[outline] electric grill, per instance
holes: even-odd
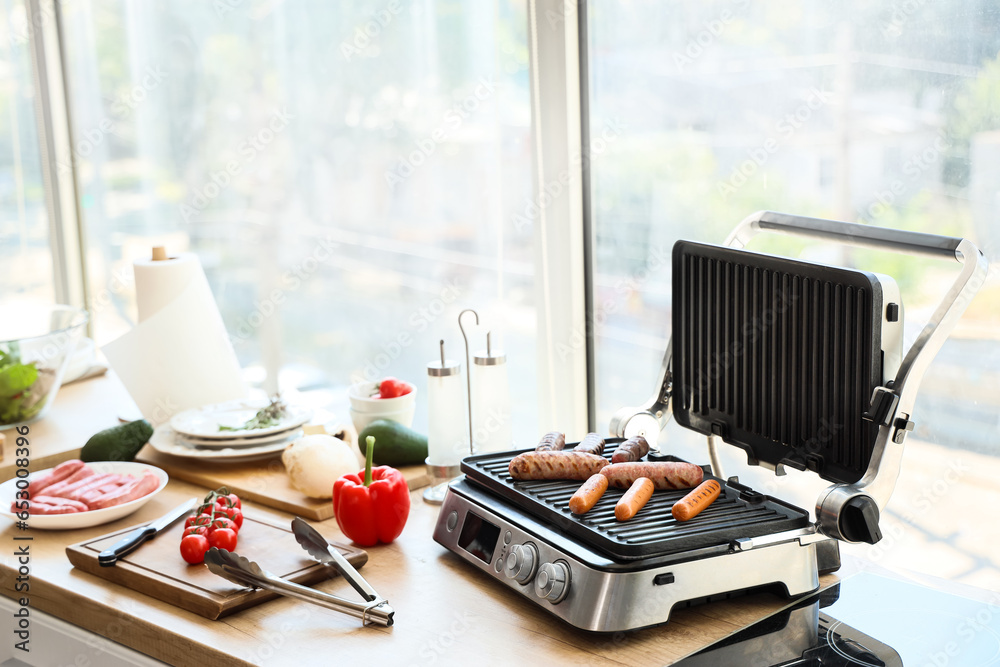
[[[433,538],[472,564],[576,627],[596,631],[628,630],[667,622],[673,607],[709,601],[768,586],[794,596],[817,590],[819,575],[839,568],[839,541],[873,543],[881,539],[878,521],[896,483],[905,436],[913,427],[912,409],[918,384],[929,363],[985,279],[988,264],[980,251],[967,240],[761,211],[742,221],[723,247],[679,241],[672,252],[672,331],[655,394],[643,407],[621,409],[611,421],[606,457],[622,439],[642,434],[650,444],[649,460],[676,460],[657,446],[657,436],[672,415],[682,426],[707,435],[710,465],[705,472],[722,482],[724,492],[702,513],[685,523],[674,521],[669,510],[687,491],[659,492],[630,522],[616,522],[612,509],[623,492],[611,488],[587,515],[574,516],[566,506],[579,481],[511,481],[506,466],[519,451],[470,456],[461,463],[465,476],[449,485]],[[746,251],[742,247],[761,230],[960,261],[962,270],[905,357],[902,348],[903,306],[897,286],[891,277]],[[748,463],[783,475],[787,467],[810,471],[833,483],[817,499],[815,521],[807,511],[739,484],[738,476],[723,480],[717,454],[718,440],[746,451]]]

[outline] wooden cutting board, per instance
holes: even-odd
[[[215,489],[224,486],[244,499],[312,520],[321,521],[333,518],[332,501],[310,498],[293,488],[279,456],[273,459],[246,463],[222,463],[199,461],[171,456],[159,452],[147,444],[136,457],[136,461],[156,466],[164,470],[173,478],[180,479],[210,489]],[[425,465],[398,468],[407,480],[410,490],[422,488],[431,482]]]
[[[210,572],[205,564],[189,565],[181,558],[178,547],[185,523],[179,520],[109,568],[100,566],[97,559],[100,552],[108,548],[137,526],[125,529],[67,547],[66,552],[71,563],[78,569],[214,620],[279,596],[271,591],[242,588]],[[315,562],[298,544],[290,529],[255,517],[251,511],[240,530],[236,553],[258,563],[262,568],[296,583],[311,585],[338,575],[337,569]],[[367,552],[351,546],[334,544],[355,568],[360,568],[368,559]]]

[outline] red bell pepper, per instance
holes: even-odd
[[[360,546],[369,547],[379,542],[390,543],[400,535],[407,520],[410,507],[410,494],[406,480],[399,471],[388,466],[371,467],[375,438],[368,435],[365,469],[356,474],[347,474],[336,481],[333,490],[333,506],[337,523],[343,533]]]

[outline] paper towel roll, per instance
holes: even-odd
[[[247,395],[239,364],[200,263],[195,255],[184,254],[164,261],[141,260],[134,263],[140,323],[129,332],[102,348],[110,363],[146,419],[155,426],[164,423],[179,411],[243,397]]]
[[[138,322],[143,322],[171,303],[181,294],[191,281],[205,277],[202,268],[196,255],[189,253],[183,253],[165,260],[142,259],[134,262],[134,272],[138,311]]]

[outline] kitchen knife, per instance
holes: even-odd
[[[334,565],[341,574],[364,599],[371,601],[378,599],[378,594],[347,560],[314,528],[299,517],[295,517],[292,522],[292,529],[298,543],[314,558],[322,563]]]
[[[197,498],[192,498],[146,526],[140,527],[132,531],[110,548],[101,552],[98,556],[99,565],[106,567],[114,566],[118,559],[131,552],[147,540],[151,538],[180,518],[186,515],[197,503]]]

